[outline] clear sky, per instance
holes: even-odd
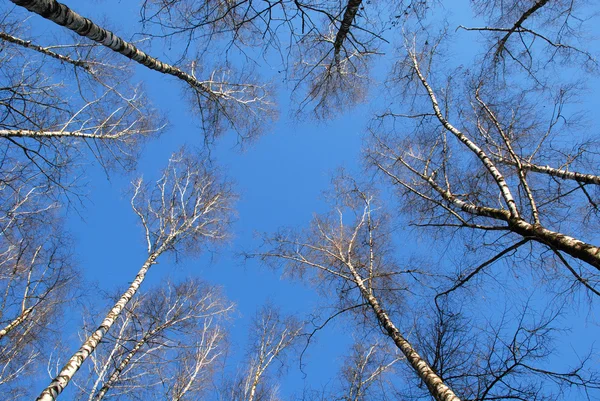
[[[284,312],[305,316],[320,302],[314,291],[300,284],[281,279],[281,273],[259,265],[255,260],[245,261],[239,256],[240,252],[253,250],[260,243],[255,233],[271,233],[282,227],[305,227],[315,213],[323,212],[328,209],[322,193],[330,188],[331,178],[337,169],[342,168],[356,174],[363,172],[361,153],[365,128],[373,112],[388,101],[373,87],[368,102],[324,123],[308,120],[298,121],[290,117],[289,102],[290,92],[281,78],[273,60],[273,66],[259,72],[274,79],[278,85],[281,115],[260,138],[242,150],[236,144],[236,134],[229,133],[217,140],[210,153],[227,177],[231,178],[240,197],[236,205],[237,215],[230,240],[212,254],[205,254],[197,259],[185,259],[177,264],[167,258],[152,268],[143,288],[159,284],[167,277],[183,277],[196,276],[223,287],[228,298],[236,303],[237,313],[231,333],[231,345],[235,351],[244,347],[248,322],[259,306],[269,301],[282,306]],[[131,208],[126,192],[130,178],[112,174],[109,181],[101,169],[97,165],[86,167],[88,201],[77,213],[69,211],[68,226],[76,239],[76,257],[86,280],[108,292],[128,285],[146,257],[143,233]],[[195,120],[181,100],[181,83],[155,72],[137,67],[135,79],[143,82],[152,102],[169,120],[161,137],[147,144],[139,165],[140,174],[151,178],[166,165],[169,155],[183,144],[203,147],[203,138]],[[343,325],[333,325],[322,332],[308,353],[306,381],[317,386],[332,381],[341,357],[352,339]],[[139,13],[138,2],[101,0],[92,2],[63,1],[76,11],[107,26],[127,39],[135,34]],[[302,374],[294,364],[282,381],[282,394],[289,395],[302,388]],[[587,341],[599,335],[598,326],[584,324],[574,330],[571,340],[579,336]],[[473,21],[466,10],[457,6],[449,15],[449,30],[455,29],[454,18],[469,22]],[[473,57],[473,46],[456,45],[452,50],[456,60]],[[30,17],[41,21],[35,23],[37,35],[57,29],[37,16]],[[154,46],[147,51],[156,57],[170,61],[169,50]],[[77,347],[77,316],[71,316],[70,328],[73,348]],[[232,362],[243,355],[232,352]],[[582,319],[573,319],[575,325],[580,326]],[[399,239],[411,233],[400,232]]]

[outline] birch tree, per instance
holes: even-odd
[[[565,275],[594,295],[598,295],[598,270],[600,266],[600,248],[593,243],[598,239],[584,228],[589,221],[597,219],[597,172],[595,167],[596,153],[591,142],[583,143],[575,152],[556,148],[565,133],[578,126],[569,124],[568,116],[563,109],[569,99],[567,90],[559,90],[546,112],[539,112],[530,94],[501,92],[482,81],[470,81],[468,75],[464,92],[443,91],[441,97],[431,82],[431,60],[427,53],[417,53],[414,45],[408,44],[408,56],[398,69],[414,79],[419,102],[416,108],[406,113],[388,112],[382,114],[371,130],[373,140],[368,160],[392,182],[417,214],[412,214],[415,224],[428,227],[445,227],[451,230],[471,230],[487,237],[486,242],[499,243],[500,250],[488,263],[465,273],[459,280],[459,287],[500,257],[523,246],[531,247],[537,255],[552,255],[548,259],[564,268]],[[406,121],[405,129],[414,129],[414,134],[406,139],[394,131],[400,120]],[[578,213],[568,212],[572,208],[580,208]]]
[[[360,341],[353,345],[349,355],[345,359],[340,372],[341,386],[340,392],[336,399],[347,401],[355,401],[381,399],[386,399],[390,389],[390,380],[395,372],[395,366],[403,357],[389,347],[376,341],[371,343]]]
[[[230,378],[223,388],[223,398],[238,401],[278,400],[277,387],[272,381],[273,370],[277,368],[276,364],[283,366],[286,356],[297,343],[302,330],[302,325],[295,318],[283,316],[277,308],[271,305],[267,304],[258,311],[251,324],[249,335],[250,344],[247,353],[247,359],[245,369],[236,377]]]
[[[232,195],[228,185],[216,177],[214,172],[209,169],[204,161],[182,151],[173,155],[159,180],[153,185],[147,184],[141,178],[133,183],[132,208],[139,218],[145,233],[148,256],[128,288],[120,297],[97,328],[83,343],[79,349],[68,361],[49,385],[37,399],[41,400],[53,400],[62,392],[85,361],[96,348],[129,302],[134,297],[148,272],[164,252],[191,252],[200,250],[205,244],[223,239],[229,219]]]
[[[72,262],[71,241],[63,232],[63,227],[55,205],[46,198],[43,188],[26,186],[26,182],[5,182],[1,191],[0,240],[0,382],[6,395],[12,393],[14,398],[30,395],[27,388],[28,379],[41,367],[35,362],[47,356],[52,338],[57,334],[55,329],[61,320],[61,313],[64,307],[75,294],[77,274]]]
[[[82,16],[63,4],[53,0],[27,1],[15,0],[13,3],[41,16],[113,51],[137,63],[162,74],[174,77],[185,83],[190,90],[190,97],[194,104],[203,124],[206,138],[215,137],[227,129],[234,128],[243,139],[255,136],[261,129],[265,122],[263,118],[274,113],[267,86],[244,81],[235,80],[235,73],[227,69],[218,69],[213,71],[204,79],[197,78],[196,61],[192,62],[190,70],[185,71],[178,67],[164,62],[148,54],[116,34],[96,24],[89,19]],[[237,78],[249,78],[243,74]]]
[[[377,216],[373,195],[362,191],[350,180],[349,189],[343,187],[334,212],[324,216],[316,216],[307,234],[293,235],[283,233],[267,241],[272,249],[260,255],[266,261],[280,262],[291,274],[313,281],[330,289],[328,293],[335,293],[347,310],[361,311],[366,314],[379,325],[388,338],[399,350],[412,370],[426,386],[432,397],[438,401],[461,400],[450,387],[442,380],[419,353],[408,338],[402,331],[400,321],[386,309],[399,301],[403,288],[408,288],[401,277],[405,275],[420,275],[419,269],[400,269],[395,266],[385,242],[385,215]]]
[[[140,149],[147,139],[156,135],[162,123],[160,118],[152,108],[142,89],[130,84],[130,72],[122,63],[114,62],[113,58],[98,46],[89,46],[79,43],[62,46],[49,46],[38,43],[27,36],[30,27],[13,13],[4,16],[4,21],[0,26],[1,68],[0,111],[0,144],[4,156],[2,170],[5,181],[17,180],[16,175],[24,175],[23,180],[36,180],[38,186],[46,186],[55,190],[53,197],[80,195],[78,186],[82,184],[78,167],[92,156],[107,171],[129,171],[136,164]]]
[[[310,229],[303,233],[285,231],[267,241],[270,250],[259,255],[269,263],[282,266],[289,274],[314,284],[338,305],[339,313],[352,313],[351,322],[356,329],[369,331],[369,321],[376,324],[377,333],[384,333],[389,344],[395,346],[403,362],[393,363],[396,372],[401,364],[408,367],[388,384],[376,382],[369,391],[370,379],[376,380],[364,355],[345,372],[348,382],[347,393],[342,392],[338,399],[361,399],[369,394],[378,399],[393,399],[397,397],[412,397],[420,399],[467,399],[472,400],[521,399],[547,400],[570,391],[579,391],[583,394],[594,394],[598,389],[598,373],[593,366],[595,354],[586,351],[569,366],[549,368],[548,359],[557,353],[563,340],[564,322],[560,321],[561,310],[536,310],[526,305],[516,314],[517,297],[508,300],[506,313],[484,313],[483,302],[472,296],[463,297],[461,303],[452,298],[453,308],[446,293],[440,293],[434,298],[431,290],[447,282],[447,276],[439,265],[432,269],[401,267],[394,260],[398,255],[390,244],[390,233],[383,210],[375,206],[375,197],[352,183],[338,190],[337,206],[332,213],[315,217]],[[391,362],[374,364],[385,367],[399,357],[389,350],[385,359]],[[489,308],[498,310],[498,298],[490,295]],[[313,395],[303,399],[330,399],[327,394]],[[378,368],[371,368],[378,374],[384,373]],[[371,352],[382,352],[385,347],[381,347]]]
[[[186,399],[193,395],[198,396],[208,386],[217,361],[223,355],[225,331],[222,326],[222,321],[232,309],[232,305],[224,300],[219,290],[196,279],[189,279],[180,283],[170,283],[138,295],[124,311],[117,323],[113,334],[105,337],[108,343],[102,352],[92,355],[91,383],[83,387],[83,399],[99,401],[109,394],[113,397],[142,396],[147,399],[166,397],[173,400]]]

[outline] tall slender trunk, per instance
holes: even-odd
[[[426,385],[430,393],[436,401],[462,401],[455,394],[431,368],[428,364],[416,351],[395,326],[376,298],[366,287],[363,280],[351,263],[346,263],[362,295],[367,301],[374,312],[379,322],[385,329],[388,334],[407,359],[411,366]]]
[[[169,64],[162,62],[140,50],[130,43],[124,40],[110,31],[102,28],[90,20],[72,11],[69,7],[54,0],[11,0],[11,2],[43,17],[57,24],[65,27],[82,36],[99,43],[124,56],[149,68],[162,73],[174,76],[184,81],[207,96],[213,98],[218,98],[219,96],[207,87],[203,82],[199,81],[191,75]]]
[[[104,336],[112,326],[123,309],[136,293],[144,279],[146,274],[160,254],[166,250],[171,241],[167,241],[155,251],[151,253],[139,271],[128,289],[115,304],[96,331],[90,335],[80,348],[69,360],[63,367],[59,373],[37,399],[37,401],[54,401],[59,394],[63,391],[83,363],[96,348]]]
[[[107,361],[112,361],[118,351],[120,347],[119,340],[123,338],[126,331],[129,327],[130,317],[127,315],[120,326],[119,331],[115,336],[117,340],[111,350],[107,358]],[[87,401],[93,401],[94,396],[97,392],[97,390],[105,376],[109,368],[109,363],[105,363],[98,375],[97,379],[96,379],[87,399]]]

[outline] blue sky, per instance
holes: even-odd
[[[323,212],[327,208],[322,195],[328,189],[333,175],[339,167],[356,172],[362,170],[360,155],[363,131],[368,115],[368,106],[362,106],[331,121],[317,123],[313,121],[293,121],[288,114],[289,94],[284,85],[280,85],[281,112],[279,117],[263,135],[244,149],[237,145],[237,136],[231,132],[219,139],[210,155],[234,184],[240,200],[236,204],[236,220],[231,231],[231,239],[221,247],[194,260],[184,259],[177,265],[165,258],[153,268],[144,284],[144,288],[161,283],[165,277],[179,277],[196,276],[223,287],[228,298],[236,304],[237,313],[230,339],[237,352],[231,351],[232,364],[239,362],[245,352],[239,352],[247,340],[246,327],[259,306],[268,301],[281,306],[284,312],[303,317],[320,303],[315,293],[304,285],[281,279],[280,273],[262,266],[255,260],[245,262],[238,253],[254,250],[260,242],[256,234],[273,232],[282,227],[301,227],[307,224],[315,212]],[[86,278],[104,290],[125,286],[134,276],[146,256],[143,232],[131,210],[127,194],[128,178],[112,173],[110,182],[98,165],[87,168],[89,178],[88,193],[89,201],[81,212],[81,218],[73,214],[68,224],[77,240],[78,260]],[[199,147],[203,146],[202,132],[196,127],[197,121],[180,101],[182,86],[178,80],[137,67],[135,79],[145,82],[145,87],[155,105],[168,119],[168,126],[160,137],[146,146],[138,169],[151,180],[165,164],[169,156],[183,144]],[[335,334],[326,329],[307,353],[306,381],[317,386],[335,379],[335,370],[346,347],[352,341],[339,326]],[[119,22],[138,15],[135,6],[128,10],[118,3],[117,13],[110,13],[110,3],[104,1],[95,6],[84,4],[73,5],[75,10],[91,18],[104,15],[112,28],[126,37],[131,33],[126,24],[119,26]],[[283,377],[282,394],[290,394],[301,389],[302,374],[295,363],[289,368],[289,377]],[[148,52],[157,57],[167,59],[157,48]]]
[[[327,207],[322,195],[329,188],[331,179],[336,170],[342,167],[352,173],[362,173],[361,154],[364,129],[373,112],[387,101],[377,93],[371,93],[370,102],[326,122],[299,121],[289,118],[289,90],[281,83],[279,93],[281,114],[268,131],[242,151],[236,144],[235,133],[229,133],[218,140],[211,152],[215,161],[233,181],[240,198],[237,204],[237,219],[232,228],[232,239],[211,254],[206,254],[197,259],[186,259],[176,265],[166,258],[152,268],[144,287],[160,284],[166,277],[198,276],[223,287],[228,298],[236,303],[239,314],[234,323],[231,340],[236,348],[243,347],[246,337],[245,332],[249,319],[260,305],[269,300],[280,305],[286,313],[303,314],[311,311],[319,302],[314,291],[300,284],[282,280],[279,272],[272,271],[252,260],[245,263],[236,253],[254,249],[258,242],[255,233],[273,232],[282,227],[305,227],[314,213],[324,212]],[[112,174],[109,182],[99,166],[86,167],[88,200],[79,213],[69,212],[68,226],[76,239],[76,256],[86,279],[107,291],[128,285],[147,256],[142,231],[130,207],[126,192],[130,178]],[[147,144],[139,165],[140,172],[150,178],[164,167],[169,156],[184,143],[199,147],[203,146],[203,139],[194,119],[180,101],[182,84],[174,79],[137,67],[135,79],[143,82],[155,106],[167,116],[169,123],[161,137]],[[352,340],[342,325],[333,325],[318,336],[318,341],[309,351],[306,380],[317,387],[334,379],[334,373],[347,346]],[[137,2],[108,1],[84,2],[64,2],[80,13],[98,21],[107,21],[109,27],[127,39],[136,32],[129,20],[139,18]],[[282,394],[287,395],[301,388],[301,375],[296,366],[290,366],[289,376],[283,379]],[[451,51],[456,60],[472,58],[473,47],[458,45]],[[588,340],[598,333],[598,327],[585,324],[572,332]],[[71,328],[72,348],[77,347],[77,317],[72,317]],[[35,23],[41,33],[57,29],[36,16],[31,16],[41,21]],[[166,52],[154,45],[148,52],[156,57],[168,60]],[[454,9],[455,15],[462,17],[467,8]],[[579,317],[572,322],[580,327],[584,320]]]

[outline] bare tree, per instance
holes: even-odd
[[[146,399],[161,398],[155,394],[177,401],[192,394],[198,396],[208,383],[216,361],[224,351],[223,337],[225,333],[220,323],[234,306],[224,300],[219,290],[195,279],[190,279],[178,284],[170,283],[135,297],[116,323],[115,334],[104,337],[113,347],[105,346],[103,352],[93,354],[90,385],[83,387],[83,398],[93,401],[100,401],[110,392],[119,397],[135,394]]]
[[[391,349],[388,344],[383,344],[376,340],[370,341],[364,337],[359,341],[355,341],[349,354],[345,359],[340,371],[340,389],[328,398],[343,401],[382,400],[391,399],[392,390],[394,387],[392,383],[394,377],[397,373],[395,367],[397,363],[404,358],[397,350]]]
[[[598,159],[592,144],[583,142],[575,152],[556,147],[565,131],[572,128],[563,109],[568,97],[566,90],[560,90],[549,112],[540,112],[531,97],[544,95],[525,93],[510,94],[480,81],[465,84],[466,91],[454,94],[453,88],[446,88],[440,98],[431,83],[431,54],[417,54],[413,43],[408,45],[408,57],[398,70],[410,78],[414,78],[416,95],[412,110],[400,113],[391,111],[383,114],[371,130],[373,139],[369,159],[400,191],[411,206],[416,224],[436,228],[445,227],[451,230],[466,229],[486,235],[486,243],[496,243],[496,255],[461,279],[461,285],[498,258],[531,242],[542,245],[534,247],[555,255],[557,264],[564,266],[566,274],[593,294],[598,295],[598,270],[600,266],[600,248],[593,244],[593,235],[586,240],[585,222],[597,215],[597,172],[593,161]],[[394,132],[400,121],[407,122],[403,129],[414,129],[414,134],[406,138]],[[589,166],[590,170],[577,172],[578,166]],[[577,213],[569,212],[576,207],[582,208]],[[471,240],[479,241],[481,237],[472,236]]]
[[[473,10],[486,21],[486,26],[470,27],[460,27],[469,31],[476,31],[483,35],[489,50],[483,60],[487,71],[493,71],[512,75],[512,70],[521,71],[538,84],[544,84],[549,80],[555,80],[546,72],[555,71],[553,64],[565,68],[568,64],[575,63],[589,70],[596,70],[598,66],[597,61],[588,45],[587,26],[588,20],[585,16],[592,11],[587,4],[577,1],[556,1],[541,0],[537,1],[519,1],[499,2],[473,1]]]
[[[8,395],[12,392],[14,397],[27,394],[26,378],[35,372],[37,359],[46,357],[49,350],[49,339],[56,335],[55,329],[64,306],[75,293],[77,275],[72,263],[71,241],[63,232],[63,226],[55,203],[48,199],[45,189],[15,180],[3,183],[0,190],[0,383]]]
[[[370,77],[371,60],[382,53],[380,49],[389,42],[383,33],[398,21],[413,17],[422,18],[429,2],[402,1],[397,4],[389,4],[358,0],[327,2],[311,1],[291,1],[261,2],[246,0],[233,3],[228,1],[216,0],[200,3],[189,0],[164,1],[160,0],[148,0],[143,3],[142,16],[147,34],[153,37],[179,38],[188,44],[185,48],[186,53],[198,47],[202,53],[214,37],[227,42],[226,49],[241,49],[249,59],[253,56],[246,48],[260,45],[268,55],[273,50],[281,61],[280,73],[292,81],[299,110],[318,118],[327,118],[346,111],[356,104],[364,100],[372,81]]]
[[[264,260],[280,261],[291,273],[304,277],[310,277],[317,282],[326,281],[344,302],[349,310],[361,307],[383,330],[389,338],[402,353],[409,365],[427,387],[431,395],[438,401],[460,400],[421,356],[394,321],[392,315],[384,309],[385,301],[392,307],[406,286],[400,278],[404,275],[419,275],[419,270],[397,269],[388,253],[384,213],[381,217],[375,214],[377,210],[374,206],[374,196],[359,189],[352,180],[345,187],[341,187],[336,210],[329,215],[316,217],[310,230],[305,235],[289,235],[284,233],[267,241],[272,246],[272,250],[260,254]],[[308,273],[312,269],[314,274]]]
[[[192,95],[205,128],[206,137],[216,136],[228,128],[235,128],[242,137],[251,137],[258,133],[264,122],[263,117],[274,114],[267,86],[232,80],[233,75],[228,69],[214,70],[208,79],[203,80],[196,78],[195,61],[190,72],[186,72],[175,66],[163,62],[149,55],[110,31],[103,28],[73,11],[66,6],[53,0],[27,1],[14,0],[14,3],[76,33],[100,44],[148,68],[184,81],[191,89]]]
[[[348,358],[342,370],[343,374],[345,395],[338,397],[340,400],[357,401],[372,399],[385,399],[387,391],[384,376],[387,376],[389,381],[389,374],[393,372],[393,367],[402,357],[396,354],[386,346],[377,342],[369,345],[361,343],[354,344],[351,355]]]
[[[37,185],[56,189],[54,196],[78,194],[77,185],[81,184],[79,166],[92,154],[106,171],[128,171],[136,164],[141,146],[160,129],[160,118],[150,105],[141,88],[129,84],[130,72],[125,66],[112,60],[111,55],[98,46],[88,46],[78,43],[67,46],[44,46],[18,37],[27,31],[27,24],[18,20],[17,16],[9,14],[0,26],[0,45],[3,49],[0,63],[2,67],[0,97],[0,145],[3,157],[1,172],[7,181],[18,179],[16,175],[24,175],[23,180],[37,180]],[[17,22],[7,23],[12,18]]]
[[[579,390],[581,395],[590,399],[599,390],[599,373],[593,369],[593,356],[589,354],[575,358],[574,365],[559,370],[547,359],[556,353],[566,332],[560,310],[537,310],[527,301],[522,306],[504,310],[496,316],[489,315],[482,318],[479,314],[449,307],[448,303],[439,299],[430,312],[431,319],[420,318],[420,324],[416,327],[417,341],[434,370],[466,399],[473,400],[554,400],[561,396],[575,396],[575,390]],[[419,394],[418,385],[409,385],[406,391],[418,398],[429,399],[424,391]],[[466,310],[466,301],[461,309]],[[474,317],[467,318],[467,313]]]
[[[283,361],[297,342],[302,331],[302,326],[295,318],[283,316],[276,307],[267,304],[259,310],[253,320],[249,333],[250,345],[247,354],[247,359],[245,368],[238,376],[230,378],[223,387],[223,398],[236,401],[278,400],[277,388],[269,379],[272,375],[272,371],[276,368],[273,364],[280,363],[283,367]]]
[[[137,292],[147,273],[160,255],[166,252],[190,252],[198,250],[207,243],[223,239],[229,219],[232,195],[228,185],[217,178],[214,173],[206,166],[206,162],[182,152],[172,156],[168,166],[154,186],[148,185],[140,179],[134,183],[134,193],[132,199],[132,208],[139,217],[145,232],[148,253],[148,257],[127,290],[121,296],[98,327],[84,342],[76,353],[72,356],[49,386],[40,395],[39,400],[53,400],[60,394],[84,362],[95,349],[117,319],[121,312]]]
[[[316,217],[310,230],[302,234],[284,232],[267,241],[271,250],[260,254],[269,263],[281,263],[288,272],[324,288],[323,293],[333,299],[334,290],[344,308],[339,313],[352,311],[370,316],[393,342],[411,368],[405,375],[405,380],[383,381],[369,391],[370,380],[377,378],[370,371],[384,373],[377,368],[369,368],[368,348],[345,373],[348,385],[347,392],[341,392],[337,399],[360,399],[368,394],[383,400],[398,397],[481,400],[512,399],[550,400],[575,388],[586,394],[595,394],[599,385],[598,374],[593,368],[594,354],[588,353],[568,367],[547,367],[548,359],[557,353],[565,329],[560,310],[537,311],[527,305],[518,313],[482,314],[482,305],[463,292],[462,308],[450,308],[447,291],[437,294],[434,306],[431,290],[448,282],[448,277],[442,266],[436,266],[437,274],[420,269],[401,268],[393,262],[394,252],[389,248],[390,235],[385,226],[384,212],[374,206],[374,197],[356,187],[341,192],[336,210],[331,214]],[[303,399],[332,399],[332,394],[306,394]],[[353,325],[360,330],[368,329],[360,319],[352,317]],[[490,297],[490,309],[497,309],[499,297]],[[518,300],[513,294],[511,308],[517,309]],[[398,358],[388,351],[386,357],[389,362]],[[489,285],[482,293],[495,292]],[[415,294],[417,302],[410,300],[409,294]],[[373,352],[383,352],[383,349],[369,348]],[[399,327],[412,334],[405,336]],[[375,363],[380,368],[390,363]],[[503,288],[508,295],[513,290]]]
[[[338,373],[336,382],[330,383],[321,390],[317,390],[313,388],[305,388],[300,396],[295,398],[304,401],[323,401],[327,400],[346,401],[379,400],[381,401],[395,399],[395,387],[393,383],[397,374],[396,364],[403,358],[396,349],[390,348],[389,344],[382,343],[360,333],[360,339],[356,338]]]

